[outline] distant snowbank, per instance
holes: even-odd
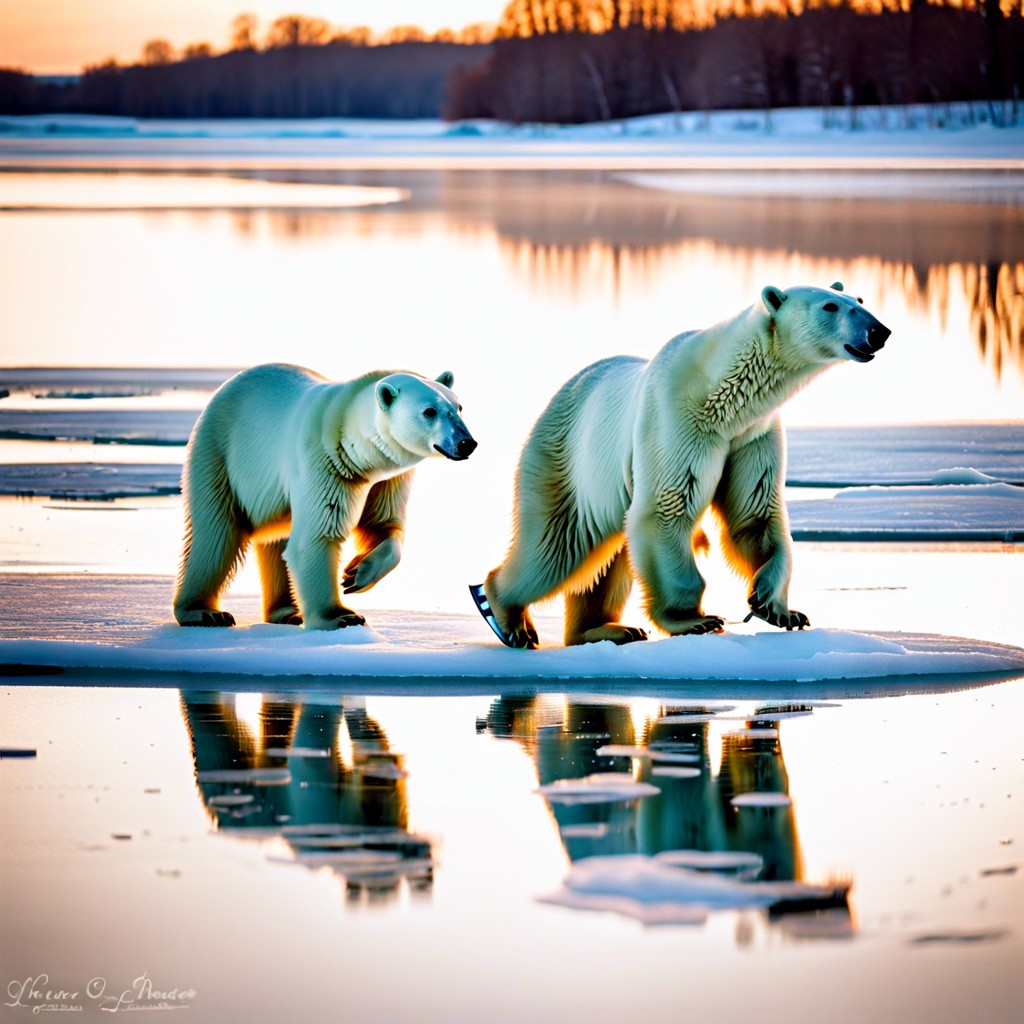
[[[366,121],[353,119],[173,121],[57,115],[0,118],[0,164],[10,166],[51,162],[114,162],[205,161],[301,165],[401,167],[463,166],[552,167],[594,166],[640,170],[657,167],[714,170],[833,170],[847,166],[884,172],[1024,169],[1024,124],[995,128],[984,104],[951,107],[864,108],[852,114],[811,108],[775,110],[769,116],[757,111],[688,112],[578,125],[527,124],[515,125],[485,121]],[[924,178],[915,175],[908,185],[947,188],[952,177]],[[999,188],[1005,194],[1013,183],[976,180],[970,188],[975,192]],[[699,187],[739,188],[708,177]],[[809,188],[830,188],[825,177]],[[840,179],[835,186],[853,187]]]
[[[339,209],[398,203],[409,198],[408,191],[400,188],[332,184],[324,185],[168,174],[157,176],[127,173],[113,178],[105,176],[87,176],[69,190],[63,175],[29,174],[6,174],[0,194],[0,210],[172,210]]]
[[[756,169],[740,174],[723,175],[721,170],[650,173],[626,173],[618,175],[620,179],[638,186],[676,192],[701,194],[774,196],[800,199],[838,197],[849,199],[920,198],[925,195],[934,200],[970,202],[1012,202],[1021,194],[1021,180],[1008,178],[1005,170],[980,170],[970,174],[958,173],[956,169],[865,168],[846,170],[832,168],[828,174],[817,173],[822,169],[809,165],[802,168]]]

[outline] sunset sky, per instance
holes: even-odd
[[[145,41],[162,37],[177,47],[196,42],[209,42],[218,51],[228,44],[231,20],[241,12],[252,12],[259,18],[261,32],[279,15],[295,13],[324,18],[333,25],[367,25],[378,31],[399,24],[417,24],[431,32],[441,27],[457,28],[479,21],[498,21],[506,0],[270,0],[0,0],[0,67],[13,67],[44,74],[72,73],[111,56],[125,63],[136,60]]]

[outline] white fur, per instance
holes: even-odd
[[[889,332],[838,285],[831,288],[764,288],[762,300],[728,321],[675,337],[649,362],[629,357],[613,357],[586,368],[558,391],[525,445],[517,474],[515,535],[506,561],[489,576],[484,588],[499,623],[516,645],[533,645],[537,638],[527,611],[530,604],[561,591],[567,595],[566,642],[637,639],[636,632],[615,622],[628,596],[631,572],[642,582],[649,617],[668,633],[701,632],[722,627],[722,620],[701,610],[704,585],[691,550],[701,515],[712,506],[723,522],[726,551],[734,565],[750,579],[750,606],[769,621],[790,628],[806,625],[807,617],[788,608],[792,547],[783,500],[784,440],[776,410],[790,395],[831,364],[844,359],[869,360],[868,331],[879,348]]]
[[[346,593],[368,589],[398,564],[412,467],[429,456],[464,459],[475,446],[461,418],[450,372],[433,381],[407,372],[374,372],[349,382],[333,383],[304,368],[270,363],[244,371],[223,384],[199,418],[189,443],[183,477],[186,517],[184,550],[174,606],[176,618],[182,625],[232,625],[232,617],[219,609],[218,596],[252,540],[257,546],[267,621],[304,622],[307,628],[328,629],[363,621],[340,602],[337,576],[341,543],[355,534],[359,552],[344,572]]]

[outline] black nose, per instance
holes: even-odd
[[[460,458],[467,458],[477,448],[477,442],[471,438],[464,438],[459,441],[457,445],[457,453]]]
[[[869,329],[867,338],[870,348],[874,351],[881,349],[892,332],[882,324],[876,324]]]

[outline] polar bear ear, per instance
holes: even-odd
[[[378,404],[382,410],[388,410],[398,395],[398,389],[391,384],[385,381],[381,381],[377,384],[376,391],[376,396]]]
[[[454,374],[450,371],[443,371],[436,379],[436,381],[449,389],[453,387],[454,381]]]
[[[837,281],[831,285],[831,289],[838,292],[843,292],[844,288],[842,282]]]
[[[767,286],[762,290],[761,297],[766,307],[772,312],[778,311],[787,298],[784,291],[772,286]]]

